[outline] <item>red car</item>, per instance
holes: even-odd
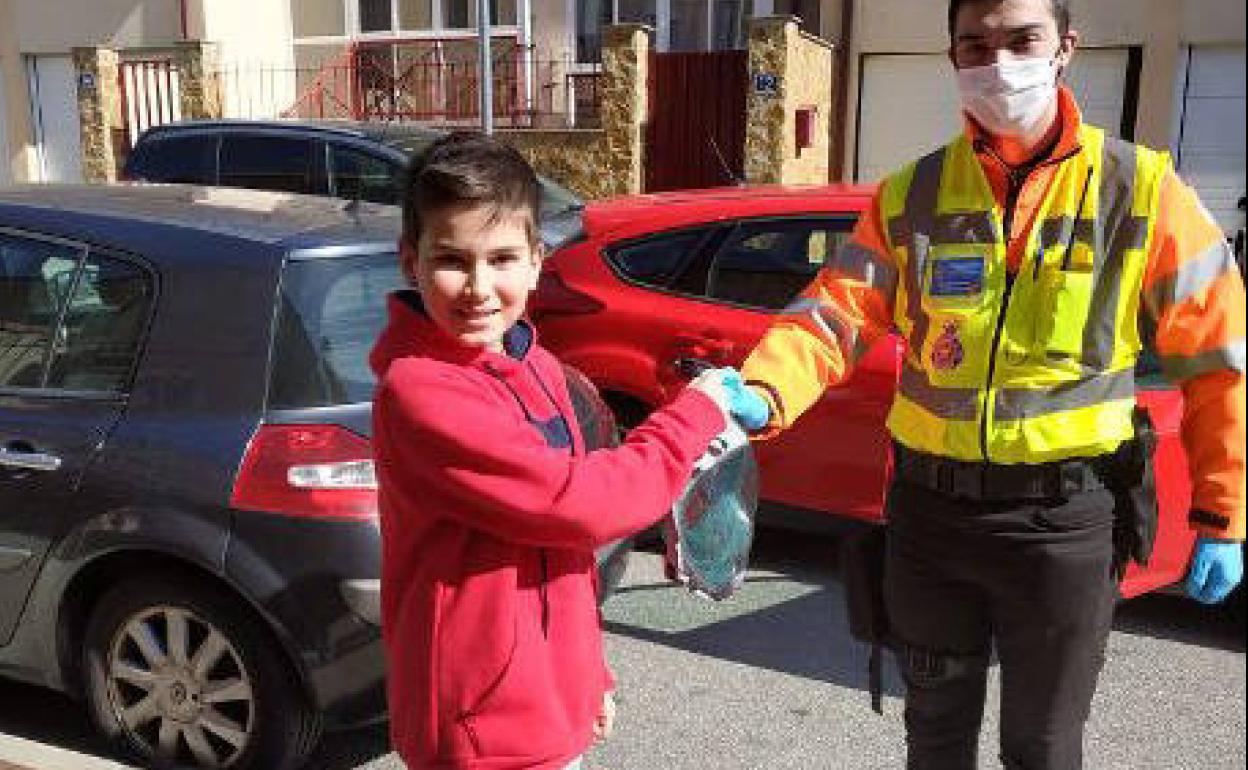
[[[583,213],[583,232],[549,257],[531,308],[546,346],[593,378],[624,425],[634,424],[679,388],[688,358],[739,366],[778,312],[811,280],[826,257],[848,238],[859,213],[871,204],[872,188],[850,186],[802,188],[732,188],[628,197],[589,204]],[[881,341],[861,360],[849,382],[830,390],[790,431],[757,447],[768,518],[774,523],[809,523],[811,513],[880,521],[891,465],[885,420],[898,379],[902,341],[895,337]],[[1149,568],[1129,571],[1122,592],[1130,597],[1180,580],[1185,573],[1195,538],[1185,522],[1190,492],[1185,457],[1178,438],[1181,394],[1141,368],[1139,400],[1150,408],[1161,438],[1157,462],[1162,513],[1155,553]]]

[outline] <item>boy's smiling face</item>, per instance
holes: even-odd
[[[467,203],[449,205],[424,213],[418,242],[413,246],[406,237],[401,244],[403,269],[408,279],[419,289],[427,313],[437,326],[464,345],[502,353],[504,335],[524,313],[529,293],[536,287],[540,266],[540,252],[532,237],[534,226],[528,209],[498,209],[489,205]]]

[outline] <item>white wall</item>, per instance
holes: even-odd
[[[124,48],[150,43],[167,43],[179,39],[181,34],[181,18],[179,0],[12,0],[15,13],[15,29],[23,53],[68,53],[74,46],[95,45]],[[210,0],[213,4],[227,0]]]
[[[262,118],[275,117],[297,99],[291,8],[291,0],[212,0],[203,6],[202,39],[217,42],[222,75],[223,107],[226,117]]]

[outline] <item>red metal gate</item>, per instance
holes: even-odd
[[[181,119],[181,91],[180,72],[169,58],[127,58],[118,63],[118,76],[121,98],[121,109],[127,147],[132,147],[141,133],[150,127],[176,121]]]
[[[727,185],[743,179],[747,84],[747,51],[739,51],[654,54],[650,62],[649,117],[646,138],[646,190],[651,192]]]

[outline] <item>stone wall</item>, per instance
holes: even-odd
[[[640,193],[644,183],[643,132],[646,119],[648,66],[653,32],[648,26],[631,24],[611,26],[604,30],[601,96],[601,130],[501,130],[496,133],[521,151],[540,173],[564,185],[588,199]]]
[[[118,72],[121,57],[117,51],[106,47],[73,48],[73,59],[77,76],[83,174],[87,182],[116,181],[119,163],[128,149]],[[170,47],[138,49],[132,52],[147,58],[169,58],[179,75],[181,115],[183,119],[216,118],[221,116],[221,97],[218,73],[216,44],[190,41],[177,43]]]
[[[122,127],[121,98],[118,82],[118,55],[114,50],[103,48],[73,48],[72,57],[76,72],[77,98],[79,111],[83,178],[89,182],[109,181],[116,178],[117,160],[115,141],[117,130]]]
[[[794,17],[770,17],[751,20],[748,37],[750,89],[747,99],[747,121],[745,145],[745,174],[747,182],[753,184],[819,184],[828,182],[834,75],[834,47],[830,43],[803,33]],[[811,146],[798,149],[796,134],[797,114],[800,109],[811,114]],[[759,87],[764,81],[775,87]]]

